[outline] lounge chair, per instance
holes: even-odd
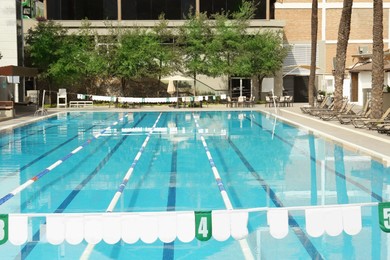
[[[341,113],[345,110],[348,103],[348,101],[347,99],[343,99],[343,103],[341,108],[337,111],[338,110],[333,110],[336,108],[334,107],[335,103],[334,100],[329,106],[329,108],[321,109],[315,109],[310,111],[309,114],[311,115],[320,117],[322,114],[329,113]]]
[[[325,121],[329,121],[335,118],[340,115],[349,115],[354,114],[354,113],[352,109],[354,106],[354,104],[350,104],[348,105],[347,106],[348,102],[345,102],[339,111],[335,111],[327,112],[320,113],[319,117],[323,120]]]
[[[353,119],[360,119],[358,118],[364,119],[368,119],[371,113],[370,104],[370,100],[367,100],[366,104],[365,105],[361,110],[356,113],[350,114],[342,114],[337,116],[337,118],[341,124],[347,124],[351,123]]]
[[[317,106],[306,106],[300,107],[301,111],[306,114],[308,114],[311,110],[320,109],[324,109],[328,106],[325,104],[327,104],[329,97],[330,96],[326,96],[321,103]]]
[[[386,123],[390,123],[390,117],[389,119],[390,113],[390,109],[389,107],[385,113],[384,113],[380,119],[354,119],[353,118],[352,123],[355,127],[356,128],[367,128],[371,130],[373,129],[377,129],[377,125],[380,124]]]
[[[377,125],[377,129],[378,133],[382,133],[382,134],[386,133],[386,134],[390,135],[390,123],[382,123]]]

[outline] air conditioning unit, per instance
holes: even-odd
[[[359,46],[358,49],[358,53],[361,54],[367,54],[368,52],[368,46]]]

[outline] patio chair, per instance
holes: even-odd
[[[356,128],[367,128],[371,130],[375,129],[376,131],[378,123],[379,124],[388,123],[390,123],[390,117],[389,119],[390,113],[390,109],[389,107],[385,113],[384,113],[380,119],[369,119],[371,118],[365,119],[354,119],[353,118],[352,123],[355,127]]]
[[[234,102],[232,100],[230,96],[227,96],[226,107],[233,107],[234,106]]]
[[[245,103],[246,107],[254,107],[255,101],[255,96],[251,96],[249,100],[245,101]]]
[[[368,119],[371,113],[370,104],[370,100],[367,100],[366,104],[365,105],[361,110],[356,113],[352,114],[342,114],[337,116],[337,118],[341,124],[347,124],[351,123],[353,119],[360,119],[358,118],[364,119]]]
[[[282,107],[286,106],[286,100],[285,96],[280,96],[278,100],[277,101],[277,106]]]
[[[244,107],[246,99],[246,97],[244,96],[239,96],[238,99],[237,103],[237,107]]]
[[[293,96],[285,96],[285,102],[287,107],[293,106]]]
[[[266,102],[265,106],[267,107],[268,104],[268,107],[271,107],[271,105],[274,106],[274,104],[272,98],[269,96],[264,97],[266,98]]]

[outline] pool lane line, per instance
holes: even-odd
[[[129,136],[124,136],[115,146],[104,158],[92,172],[83,180],[76,187],[63,201],[57,208],[53,213],[63,213],[64,211],[78,194],[90,180],[95,177],[95,176],[100,170],[108,161],[111,157],[127,138]],[[15,259],[19,259],[21,254],[21,259],[25,259],[31,252],[35,248],[36,242],[28,242],[22,249],[20,253]],[[32,216],[34,215],[37,216],[45,216],[44,213],[34,213],[28,215]],[[134,125],[138,125],[143,119],[145,116],[144,114]],[[39,230],[33,235],[35,236],[39,235]],[[107,142],[107,138],[103,143]],[[98,150],[99,148],[94,149]]]
[[[177,156],[178,143],[177,141],[173,141],[172,149],[171,166],[171,170],[169,182],[168,194],[167,207],[167,211],[175,211],[176,201],[177,169]],[[175,251],[174,252],[175,244],[175,240],[171,241],[173,242],[167,243],[164,242],[163,249],[163,255],[162,259],[165,260],[173,260]],[[176,128],[178,125],[178,116],[176,113],[175,120]]]
[[[223,183],[213,159],[211,154],[208,148],[207,142],[205,140],[204,136],[198,131],[205,151],[207,156],[216,181],[226,208],[228,210],[233,210],[233,207],[228,195],[226,191]],[[254,259],[254,257],[252,253],[247,240],[245,239],[240,239],[242,240],[238,240],[240,247],[245,259]],[[200,128],[199,124],[194,113],[192,113],[195,123],[197,129],[201,129]]]
[[[23,137],[19,138],[16,140],[11,140],[7,142],[4,142],[4,144],[0,145],[0,148],[10,145],[12,143],[22,141],[22,140],[27,138],[31,136],[33,136],[39,133],[44,131],[45,130],[56,127],[56,125],[52,125],[48,127],[43,130],[43,129],[38,130],[32,133],[25,134]]]
[[[325,169],[326,169],[332,172],[337,176],[352,184],[368,194],[373,198],[381,202],[383,201],[383,197],[380,195],[372,191],[368,188],[358,182],[357,182],[353,180],[341,173],[331,168],[327,165],[325,165]],[[313,161],[319,165],[321,164],[321,162],[317,160],[317,159],[310,155],[304,150],[300,149],[303,153],[309,156],[311,161]],[[292,147],[293,145],[282,137],[276,134],[274,136],[284,143]],[[252,119],[246,117],[246,119],[250,121],[261,128],[270,133],[272,131],[263,128],[262,125],[257,122],[252,120]],[[311,131],[310,129],[307,130]]]
[[[16,170],[12,172],[11,172],[6,175],[7,178],[11,176],[12,174],[17,173],[26,169],[37,162],[51,153],[55,151],[71,141],[79,137],[79,134],[76,135],[68,139],[64,142],[60,144],[48,151],[31,161],[25,165],[19,168],[17,172]],[[81,132],[86,132],[97,126],[98,125],[92,125]],[[115,115],[107,117],[103,120],[107,120],[109,118],[114,116]]]
[[[276,207],[284,207],[282,202],[270,186],[257,172],[229,137],[228,142],[249,171],[260,184],[265,192],[270,198]],[[290,213],[288,213],[289,225],[292,229],[305,249],[312,259],[323,259],[322,255],[318,251],[310,239],[304,232],[295,219]]]
[[[11,142],[7,142],[7,144],[4,144],[0,145],[0,149],[1,148],[10,144],[11,143],[17,142],[27,138],[31,136],[33,136],[39,133],[47,130],[51,128],[60,126],[60,124],[53,124],[49,121],[48,124],[50,124],[47,128],[34,131],[33,133],[28,133],[24,134],[24,136],[16,140],[14,140]],[[38,122],[33,123],[34,127],[40,127],[43,121],[38,121]],[[33,127],[30,125],[26,125],[23,127],[27,129],[25,130],[28,130]],[[49,118],[49,120],[57,120],[60,121],[57,119]],[[82,116],[80,115],[72,118],[72,119],[75,118]],[[0,132],[1,134],[1,130]]]
[[[167,211],[175,211],[176,201],[176,188],[177,166],[177,141],[173,141],[173,148],[171,162],[171,172],[169,182],[168,194],[167,207]],[[167,243],[164,242],[163,251],[163,255],[162,259],[165,260],[173,260],[174,258],[174,254],[175,240],[171,241],[173,242]]]
[[[106,211],[107,212],[112,212],[116,205],[119,199],[122,194],[124,189],[134,170],[134,169],[143,153],[157,124],[161,117],[162,113],[161,111],[155,122],[144,141],[132,163],[131,167],[128,170],[125,176],[116,193],[112,199]]]
[[[140,148],[125,176],[117,191],[111,201],[107,209],[106,208],[106,212],[112,212],[116,205],[119,199],[123,193],[123,191],[131,176],[134,170],[134,169],[143,153],[144,149],[145,149],[156,126],[161,117],[162,113],[161,111],[160,113]],[[95,246],[94,244],[88,244],[87,246],[80,257],[80,259],[89,259],[89,257],[93,250]]]
[[[0,206],[13,197],[17,194],[25,189],[36,181],[43,177],[43,176],[47,174],[57,167],[70,158],[75,154],[90,144],[92,141],[97,139],[103,134],[107,131],[111,129],[112,126],[115,126],[126,117],[129,115],[127,113],[126,115],[115,122],[110,126],[106,128],[99,133],[95,135],[90,139],[89,139],[81,145],[48,167],[44,170],[39,173],[32,178],[27,181],[0,199]]]
[[[219,174],[218,170],[215,165],[214,161],[210,152],[208,148],[208,146],[203,135],[198,132],[199,134],[205,151],[215,179],[221,194],[223,201],[225,205],[226,209],[230,210],[234,208],[233,207],[229,198],[221,178]],[[193,116],[195,123],[197,129],[201,129],[196,118],[195,114],[193,112]]]

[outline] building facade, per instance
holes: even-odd
[[[94,28],[104,33],[104,21],[108,20],[120,22],[122,26],[139,26],[150,27],[154,25],[160,14],[164,13],[171,27],[180,26],[191,8],[198,12],[214,13],[223,10],[236,11],[242,0],[53,0],[27,1],[1,0],[0,5],[1,14],[0,19],[0,28],[7,32],[7,37],[0,38],[0,50],[3,55],[0,65],[22,65],[22,41],[18,41],[18,29],[21,25],[17,12],[23,4],[22,9],[26,19],[22,20],[25,34],[28,29],[35,25],[35,17],[41,16],[59,22],[70,31],[75,30],[80,27],[82,19],[88,18]],[[273,90],[279,95],[283,89],[290,95],[294,95],[296,101],[307,102],[307,88],[309,71],[306,65],[310,65],[311,41],[311,0],[285,0],[281,2],[256,0],[257,8],[255,16],[250,25],[251,29],[256,30],[268,29],[283,30],[285,44],[290,46],[290,51],[284,65],[283,73],[275,79],[266,79],[263,84],[263,92]],[[344,1],[338,0],[324,0],[319,2],[318,17],[317,73],[316,88],[328,92],[333,92],[334,88],[333,67],[336,52],[339,22]],[[372,1],[356,0],[353,4],[350,39],[347,54],[347,68],[353,68],[358,61],[354,56],[358,54],[370,53],[372,49],[372,29],[373,5]],[[389,48],[390,14],[390,0],[384,0],[384,38],[385,48]],[[351,81],[347,72],[343,95],[350,97],[350,101],[362,103],[357,94],[352,94]],[[226,80],[218,80],[205,78],[201,81],[210,82],[217,90],[226,88]]]
[[[0,41],[0,52],[2,56],[0,60],[0,67],[10,65],[19,66],[23,66],[23,38],[22,25],[21,2],[13,0],[0,0],[0,30],[1,34]],[[23,91],[24,93],[23,85],[19,85],[20,80],[19,77],[0,77],[0,100],[10,100],[19,101],[19,96],[23,97]]]
[[[312,0],[284,0],[275,4],[275,19],[284,20],[286,25],[284,28],[285,42],[293,47],[286,62],[286,67],[291,64],[310,64],[311,36],[311,16]],[[341,15],[343,5],[343,1],[339,0],[324,0],[318,2],[318,24],[317,67],[318,67],[317,88],[328,92],[334,92],[334,80],[333,75],[334,65],[334,61],[336,54],[339,22]],[[372,54],[373,9],[373,1],[358,0],[354,0],[353,5],[350,36],[347,52],[346,68],[353,68],[359,63],[359,59],[355,56],[358,54]],[[390,0],[383,0],[383,37],[385,49],[389,49],[390,20]],[[346,73],[346,79],[344,83],[344,96],[348,96],[351,101],[363,104],[363,94],[353,93],[357,90],[351,87],[351,78],[349,73]],[[309,74],[309,70],[303,69],[298,69],[285,77],[283,81],[294,81],[298,77]]]
[[[205,12],[211,14],[225,10],[232,12],[238,11],[241,4],[241,0],[132,0],[101,0],[97,1],[87,0],[42,0],[44,18],[57,21],[70,32],[77,30],[81,25],[82,19],[88,18],[92,28],[100,34],[108,33],[105,21],[111,21],[115,26],[116,22],[125,28],[138,27],[150,28],[157,24],[160,15],[163,13],[165,18],[169,21],[169,25],[171,28],[182,26],[186,18],[191,11],[200,12]],[[254,19],[250,22],[250,31],[267,30],[283,30],[284,22],[273,19],[274,17],[274,6],[275,0],[269,0],[265,1],[255,0],[256,8]],[[226,77],[214,78],[199,75],[197,86],[201,92],[210,92],[210,90],[220,94],[227,92],[228,80]],[[240,89],[244,88],[244,93],[252,93],[253,87],[251,81],[246,78],[236,78],[231,79],[230,85],[232,90]],[[279,77],[265,80],[266,84],[269,88],[275,88],[279,94],[282,92],[282,79],[280,75]],[[24,32],[35,25],[36,21],[33,19],[24,19]],[[234,95],[243,91],[232,91],[235,93],[228,93]]]

